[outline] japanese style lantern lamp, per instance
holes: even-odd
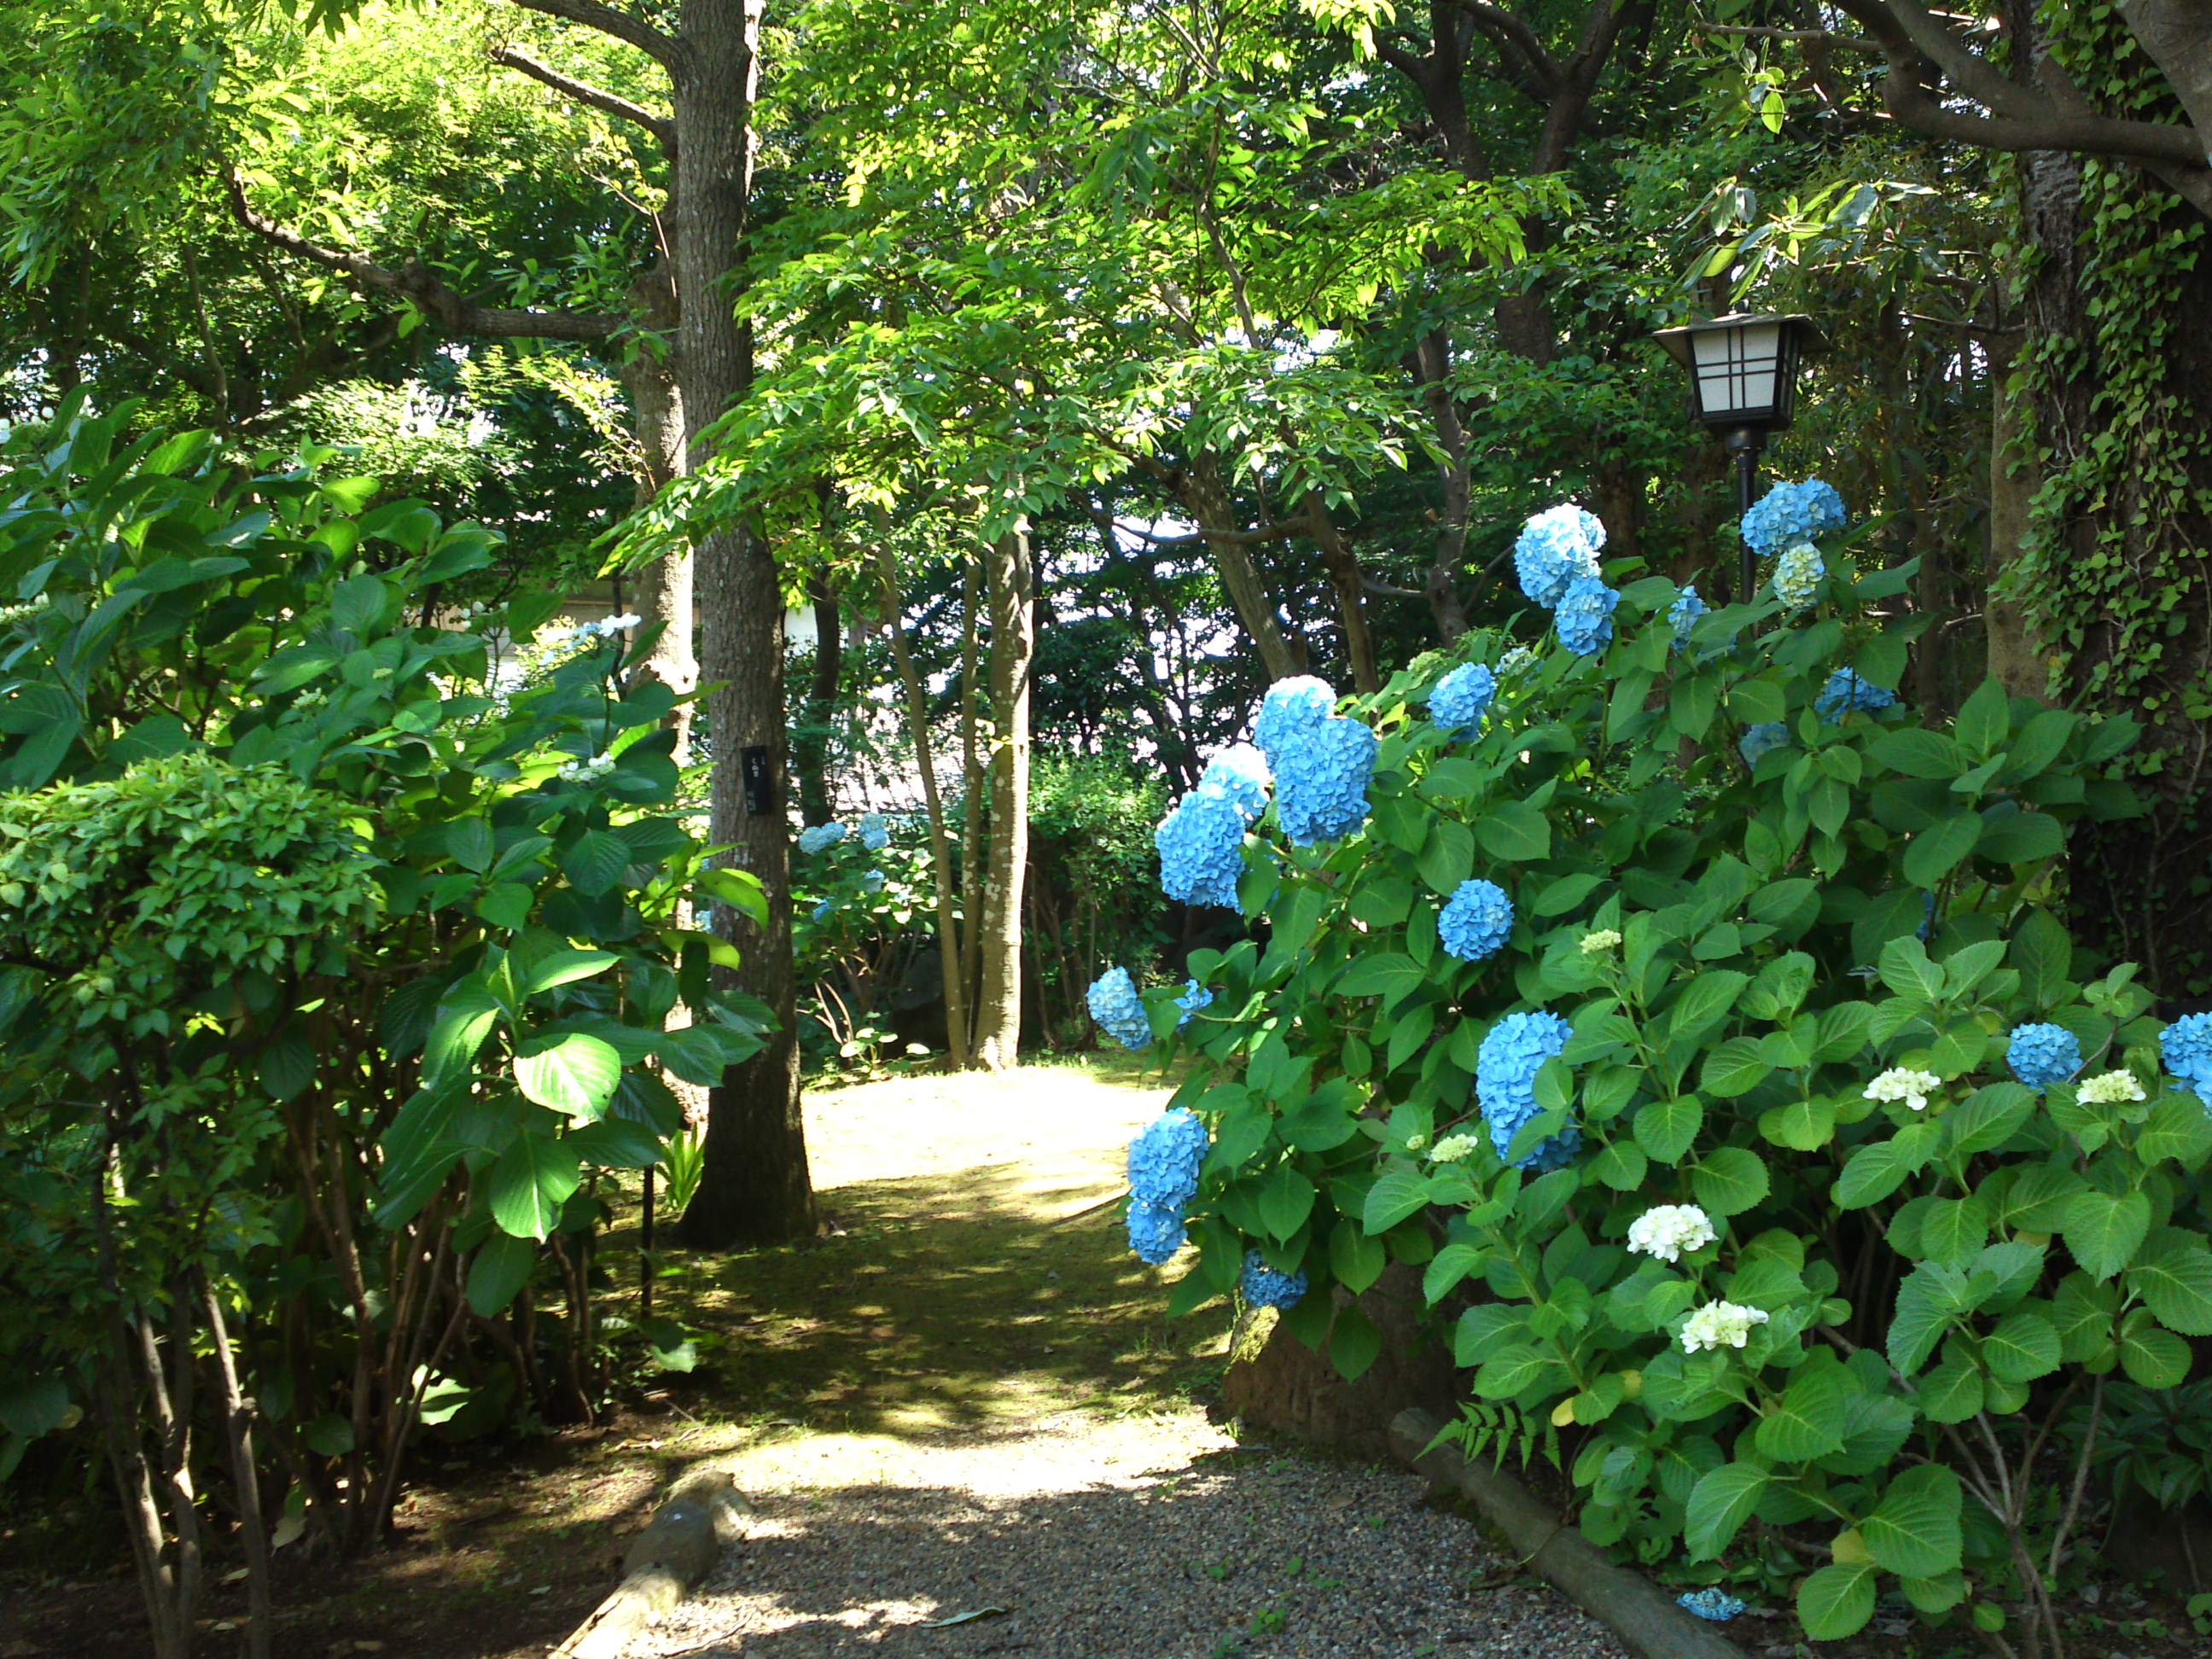
[[[1769,433],[1788,428],[1793,415],[1800,359],[1825,349],[1826,343],[1808,316],[1738,313],[1657,331],[1655,338],[1690,373],[1692,412],[1735,456],[1739,514],[1749,510],[1755,495],[1757,459]],[[1756,557],[1747,543],[1743,549],[1740,601],[1747,601],[1756,587]]]

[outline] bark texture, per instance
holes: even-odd
[[[1016,1066],[1022,1017],[1021,988],[1023,891],[1028,859],[1027,806],[1030,764],[1030,672],[1034,653],[1034,578],[1026,527],[997,539],[987,559],[986,582],[990,614],[989,696],[993,729],[988,769],[989,806],[988,842],[981,913],[980,980],[973,1063],[994,1072]]]

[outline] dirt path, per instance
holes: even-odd
[[[816,1250],[744,1257],[688,1283],[696,1319],[720,1327],[740,1403],[782,1412],[743,1436],[732,1467],[763,1511],[757,1531],[700,1596],[635,1650],[647,1656],[1026,1654],[1035,1659],[1276,1659],[1321,1655],[1613,1656],[1611,1639],[1548,1592],[1478,1586],[1500,1565],[1467,1522],[1423,1506],[1419,1481],[1395,1470],[1358,1468],[1239,1444],[1190,1401],[1226,1346],[1221,1308],[1171,1324],[1162,1315],[1168,1279],[1127,1255],[1112,1213],[1127,1137],[1159,1109],[1166,1091],[1127,1075],[1053,1067],[1000,1077],[878,1085],[819,1097],[809,1109],[817,1184],[840,1230]]]

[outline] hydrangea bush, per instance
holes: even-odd
[[[1373,1362],[1381,1338],[1357,1305],[1317,1291],[1365,1290],[1393,1260],[1415,1266],[1470,1377],[1469,1439],[1501,1409],[1559,1428],[1586,1534],[1697,1583],[1793,1588],[1808,1633],[1833,1638],[1864,1626],[1881,1592],[2026,1650],[2050,1620],[2048,1568],[2080,1532],[2081,1424],[2096,1421],[2107,1376],[2164,1388],[2186,1375],[2189,1335],[2212,1334],[2212,1273],[2200,1172],[2212,1148],[2212,1018],[2160,1030],[2124,966],[2083,981],[2051,902],[2069,823],[2135,811],[2127,788],[2100,775],[2133,732],[1980,688],[1948,723],[1926,722],[1894,695],[1919,618],[1884,605],[1911,580],[1910,566],[1858,576],[1842,557],[1798,563],[1817,592],[1706,611],[1669,581],[1616,568],[1609,642],[1555,637],[1510,664],[1504,640],[1475,635],[1349,706],[1303,687],[1296,730],[1353,722],[1374,737],[1357,817],[1322,836],[1289,833],[1288,786],[1233,844],[1239,905],[1268,935],[1189,962],[1215,1000],[1183,1040],[1196,1062],[1176,1099],[1209,1133],[1199,1190],[1178,1217],[1197,1254],[1170,1306],[1255,1291],[1254,1267],[1311,1284],[1281,1317],[1350,1376]],[[1533,596],[1587,551],[1559,512],[1533,520],[1522,564]],[[1779,546],[1836,529],[1843,513],[1823,485],[1768,509]],[[1436,692],[1468,661],[1493,667],[1495,689],[1474,727]],[[1146,1014],[1157,1038],[1173,1026],[1164,988]],[[1476,919],[1462,894],[1493,887]]]

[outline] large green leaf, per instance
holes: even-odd
[[[1356,957],[1334,988],[1338,994],[1353,997],[1380,995],[1395,1000],[1425,978],[1424,969],[1405,953],[1395,951],[1374,951]]]
[[[1842,1208],[1862,1207],[1888,1197],[1911,1171],[1892,1140],[1879,1140],[1862,1146],[1852,1153],[1831,1192],[1834,1202]]]
[[[2212,1335],[2212,1255],[2201,1239],[2180,1229],[2165,1228],[2148,1242],[2126,1274],[2128,1288],[2145,1303],[2163,1326],[2188,1336]]]
[[[1304,1223],[1313,1208],[1316,1194],[1313,1182],[1286,1163],[1277,1167],[1261,1188],[1258,1200],[1260,1218],[1272,1237],[1279,1242],[1286,1242]]]
[[[1933,1577],[1960,1567],[1962,1542],[1960,1521],[1961,1489],[1956,1474],[1941,1464],[1920,1464],[1897,1474],[1860,1528],[1876,1565],[1888,1571],[1920,1577]]]
[[[513,1065],[517,1085],[528,1099],[564,1114],[577,1123],[592,1121],[602,1115],[620,1079],[623,1060],[615,1048],[602,1038],[573,1031],[530,1037],[522,1043]]]
[[[1982,1356],[1991,1374],[2008,1382],[2026,1382],[2056,1371],[2062,1359],[2059,1334],[2048,1316],[2032,1306],[2008,1314],[1984,1340]]]
[[[1799,1585],[1797,1601],[1799,1619],[1808,1636],[1814,1640],[1834,1640],[1856,1633],[1871,1620],[1876,1601],[1875,1572],[1871,1566],[1832,1563],[1808,1576]]]
[[[595,897],[615,888],[634,859],[629,843],[623,837],[611,830],[586,831],[561,857],[561,868],[577,891]]]
[[[433,1090],[465,1074],[501,1012],[500,1004],[487,990],[465,986],[444,998],[424,1046],[423,1085]]]
[[[1939,820],[1911,838],[1900,864],[1906,881],[1923,889],[1931,889],[1974,849],[1983,828],[1980,817],[1969,811]]]
[[[1765,1496],[1771,1479],[1768,1469],[1755,1464],[1735,1462],[1716,1467],[1700,1476],[1692,1490],[1686,1508],[1684,1544],[1692,1560],[1711,1559],[1725,1548]]]
[[[1968,761],[1956,742],[1947,735],[1917,727],[1906,727],[1883,732],[1868,745],[1872,758],[1907,776],[1926,780],[1949,780],[1970,769]]]
[[[487,1188],[492,1215],[501,1229],[510,1237],[543,1241],[554,1230],[562,1206],[580,1183],[580,1160],[576,1149],[563,1139],[526,1132],[517,1136],[495,1162],[489,1175]]]
[[[1498,804],[1475,821],[1473,830],[1482,848],[1498,862],[1510,864],[1534,863],[1550,856],[1550,824],[1540,811],[1526,802],[1508,800]]]
[[[2076,1194],[2066,1207],[2063,1237],[2078,1265],[2097,1280],[2107,1279],[2128,1266],[2147,1235],[2151,1215],[2150,1200],[2140,1191],[2116,1196],[2094,1190]]]
[[[595,975],[621,959],[613,952],[599,950],[568,949],[553,951],[538,959],[529,971],[526,983],[526,993],[533,995],[559,986]]]
[[[1638,1146],[1652,1158],[1668,1164],[1678,1163],[1692,1144],[1702,1126],[1705,1114],[1702,1103],[1696,1096],[1685,1096],[1674,1099],[1649,1102],[1638,1109],[1633,1122],[1633,1134]]]
[[[2119,1346],[2120,1364],[2129,1377],[2142,1387],[2155,1389],[2174,1389],[2187,1378],[2192,1359],[2189,1345],[2183,1338],[2154,1324],[2138,1309],[2124,1323]]]
[[[1763,1159],[1749,1148],[1731,1146],[1717,1149],[1691,1169],[1691,1186],[1698,1203],[1711,1213],[1722,1216],[1734,1216],[1751,1208],[1765,1198],[1770,1188],[1770,1176]]]
[[[1759,1421],[1754,1440],[1759,1455],[1781,1463],[1807,1462],[1842,1449],[1849,1420],[1849,1400],[1862,1390],[1857,1379],[1828,1352],[1821,1351],[1797,1367],[1775,1409]]]
[[[495,1232],[478,1248],[471,1263],[466,1286],[466,1297],[471,1310],[482,1317],[489,1317],[505,1309],[527,1280],[536,1260],[537,1244],[529,1239]]]
[[[2064,827],[2055,818],[2041,812],[2025,811],[1992,815],[1984,822],[1976,851],[1979,855],[1996,862],[2017,865],[2049,858],[2061,851],[2064,843]]]
[[[1399,1164],[1383,1170],[1369,1189],[1363,1209],[1362,1224],[1369,1233],[1380,1235],[1425,1208],[1430,1200],[1431,1182],[1418,1169]]]

